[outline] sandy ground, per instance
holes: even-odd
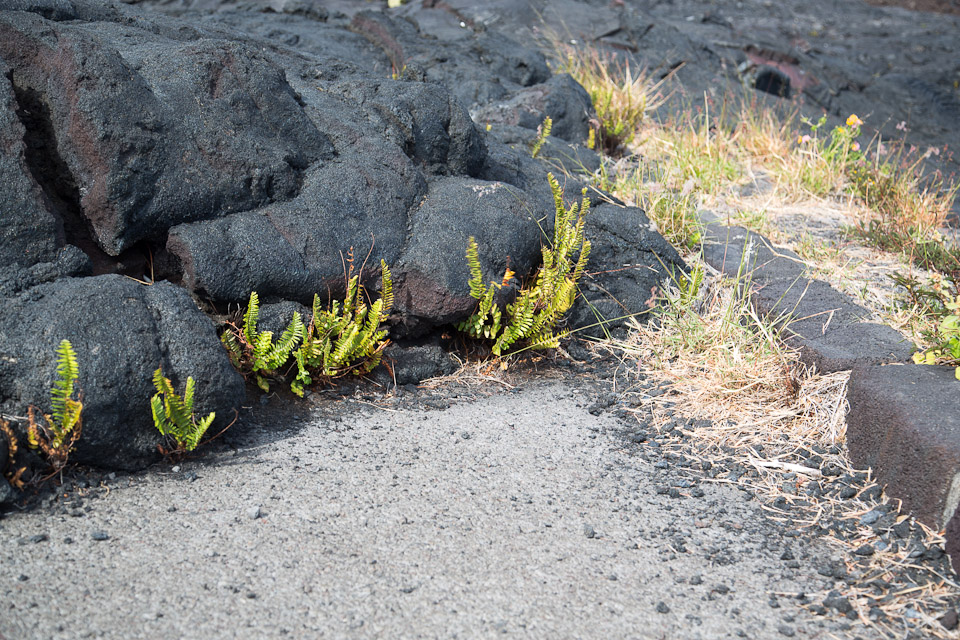
[[[830,587],[813,568],[831,555],[822,542],[784,536],[786,529],[768,521],[751,495],[733,487],[708,483],[661,458],[657,447],[633,442],[623,423],[608,413],[588,410],[595,397],[593,385],[532,380],[512,391],[504,389],[481,399],[454,401],[447,409],[377,407],[343,401],[301,423],[250,422],[204,459],[112,479],[97,488],[72,487],[60,499],[26,512],[7,514],[0,522],[0,636],[8,640],[35,638],[235,638],[292,637],[468,638],[507,635],[541,638],[853,638],[842,618],[818,618],[796,606],[794,595]]]

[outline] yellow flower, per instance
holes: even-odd
[[[847,126],[854,127],[860,127],[864,122],[855,114],[851,114],[846,121]]]

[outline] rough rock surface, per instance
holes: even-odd
[[[921,366],[910,363],[902,366],[871,366],[855,371],[851,377],[849,394],[848,441],[852,458],[859,465],[872,468],[891,494],[903,500],[905,506],[924,522],[939,529],[946,529],[947,551],[952,555],[955,568],[960,567],[960,479],[960,422],[953,397],[957,382],[950,367]]]
[[[355,3],[272,2],[261,6],[230,2],[160,2],[20,1],[0,0],[0,175],[9,186],[0,196],[5,217],[0,248],[0,289],[14,300],[1,314],[16,328],[0,333],[5,373],[0,391],[4,411],[19,416],[27,404],[43,405],[52,373],[49,355],[61,338],[71,337],[87,370],[86,434],[74,460],[130,469],[150,461],[155,440],[145,409],[151,371],[178,348],[188,354],[170,363],[175,379],[200,378],[200,405],[223,412],[239,402],[239,377],[228,375],[226,354],[217,344],[212,325],[172,283],[156,288],[99,276],[114,274],[171,282],[220,309],[242,304],[255,289],[265,304],[309,305],[314,295],[341,297],[350,264],[375,287],[381,259],[390,264],[397,285],[393,335],[414,339],[469,315],[476,302],[467,293],[466,238],[476,236],[487,273],[502,273],[508,264],[522,279],[536,269],[544,231],[552,225],[553,203],[543,164],[532,159],[527,148],[493,138],[473,122],[471,111],[533,131],[547,114],[555,118],[554,133],[578,150],[593,114],[588,95],[568,76],[553,76],[542,53],[522,46],[496,31],[425,22],[433,33],[402,17]],[[595,274],[618,273],[627,261],[642,277],[636,282],[618,275],[610,310],[633,307],[677,256],[655,233],[638,234],[646,222],[642,212],[624,209],[619,224],[647,244],[616,248],[622,239],[597,227]],[[184,317],[179,335],[152,317]],[[580,192],[575,182],[566,193],[571,199]]]
[[[49,412],[49,395],[56,369],[55,350],[61,339],[69,339],[77,353],[80,375],[77,382],[83,393],[83,431],[71,461],[124,469],[137,469],[159,458],[156,446],[162,439],[153,424],[148,402],[155,392],[150,375],[160,366],[181,393],[189,375],[196,379],[197,412],[217,411],[220,427],[228,423],[244,398],[244,381],[223,356],[223,349],[210,320],[200,312],[185,290],[165,282],[148,287],[116,274],[88,278],[62,279],[37,286],[7,300],[0,310],[0,343],[3,349],[0,361],[0,405],[6,414],[25,410],[20,404],[25,397],[33,400],[45,412]]]
[[[843,3],[745,1],[721,4],[711,0],[612,2],[605,0],[491,0],[480,4],[471,0],[414,0],[403,7],[400,13],[419,21],[442,11],[455,15],[473,29],[497,30],[521,41],[535,40],[550,31],[566,40],[597,43],[647,68],[656,77],[675,76],[683,86],[662,109],[668,114],[686,102],[702,100],[704,90],[715,99],[730,85],[754,87],[757,80],[776,74],[788,80],[788,97],[802,97],[809,114],[817,117],[824,109],[831,117],[844,118],[850,113],[866,114],[868,131],[881,130],[885,139],[900,139],[904,133],[896,125],[905,121],[914,145],[958,148],[960,132],[955,124],[960,116],[960,100],[956,83],[960,78],[960,41],[956,37],[960,16],[917,13],[898,8],[871,7],[857,0]],[[956,158],[949,162],[942,155],[935,159],[949,171],[957,169]]]

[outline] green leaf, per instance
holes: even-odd
[[[257,293],[255,291],[250,294],[247,311],[244,317],[244,321],[243,332],[248,344],[254,344],[257,333],[257,324],[259,312],[259,301]]]
[[[51,394],[52,414],[55,424],[51,426],[56,430],[63,431],[68,420],[67,411],[67,404],[71,400],[74,389],[74,384],[79,375],[79,367],[76,354],[70,342],[66,339],[61,341],[56,350],[57,376]]]

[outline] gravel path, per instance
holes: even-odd
[[[784,537],[784,529],[767,521],[749,494],[731,487],[703,482],[658,459],[655,446],[633,443],[615,416],[590,409],[591,390],[543,380],[471,402],[457,400],[449,409],[379,409],[348,401],[340,420],[316,416],[300,426],[249,423],[232,436],[237,448],[221,447],[203,460],[113,479],[98,489],[74,487],[58,500],[27,512],[7,514],[0,523],[0,635],[7,640],[37,638],[490,637],[497,633],[538,638],[714,638],[847,637],[842,620],[815,617],[795,606],[794,599],[770,594],[821,590],[826,584],[813,568],[831,553],[822,543]]]

